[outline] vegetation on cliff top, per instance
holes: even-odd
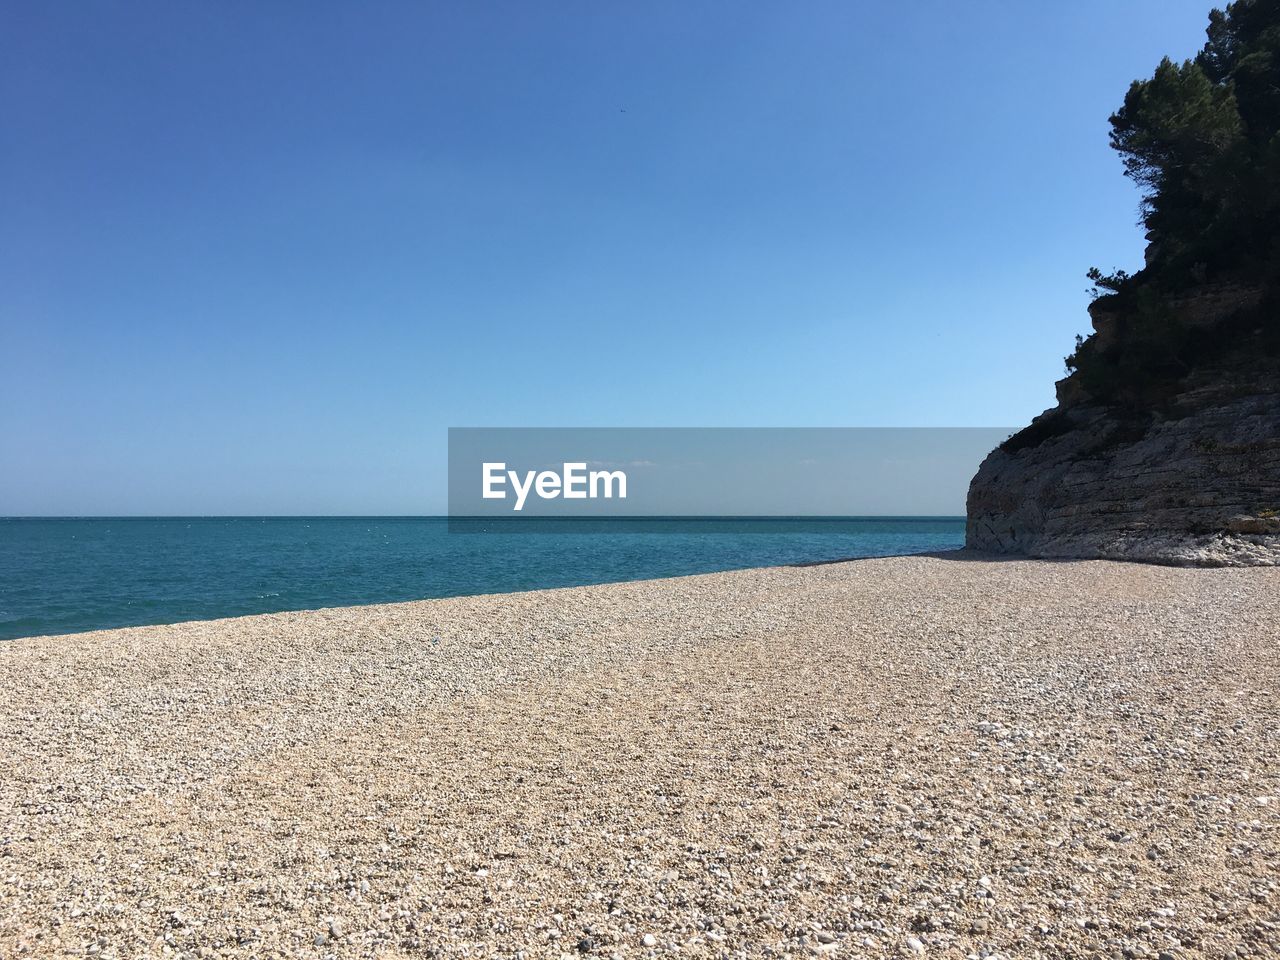
[[[1148,270],[1174,282],[1196,282],[1221,271],[1275,274],[1280,271],[1280,0],[1240,0],[1210,14],[1207,43],[1196,58],[1177,65],[1165,57],[1151,79],[1133,82],[1120,109],[1111,118],[1111,145],[1122,155],[1127,176],[1144,188],[1143,218],[1151,245]]]
[[[1117,334],[1104,349],[1095,337],[1080,341],[1067,363],[1089,394],[1101,400],[1144,406],[1205,360],[1238,343],[1240,335],[1259,336],[1259,347],[1269,352],[1280,349],[1280,319],[1276,296],[1280,286],[1280,0],[1238,0],[1209,14],[1208,41],[1195,59],[1178,64],[1165,57],[1151,78],[1133,82],[1120,109],[1111,116],[1111,144],[1123,158],[1126,174],[1143,188],[1142,221],[1147,230],[1146,266],[1136,274],[1089,272],[1101,309],[1117,321]],[[1234,322],[1229,318],[1212,333],[1191,329],[1179,315],[1178,302],[1200,286],[1228,282],[1261,291],[1262,303]]]

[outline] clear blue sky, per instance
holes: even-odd
[[[0,514],[442,513],[448,425],[985,426],[1022,424],[1048,406],[1075,333],[1087,330],[1084,269],[1141,264],[1136,195],[1106,143],[1107,119],[1132,79],[1149,74],[1162,55],[1189,56],[1202,44],[1207,0],[766,3],[6,3],[0,16]]]

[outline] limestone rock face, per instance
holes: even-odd
[[[1057,405],[988,456],[971,483],[968,498],[967,546],[979,550],[1039,557],[1108,558],[1185,565],[1280,565],[1280,363],[1266,353],[1244,349],[1225,353],[1188,374],[1155,409],[1140,410],[1094,399],[1074,375],[1059,384]],[[1218,289],[1188,302],[1191,322],[1203,326],[1238,309],[1240,291]],[[1115,317],[1102,310],[1094,313],[1100,339],[1114,338]]]

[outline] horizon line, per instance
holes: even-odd
[[[96,514],[0,515],[0,521],[36,520],[443,520],[523,521],[536,520],[574,521],[717,520],[870,520],[897,519],[966,519],[966,514],[918,514],[888,513],[884,514],[668,514],[589,516],[512,515],[388,514],[122,514],[118,515]]]

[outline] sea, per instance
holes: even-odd
[[[771,566],[950,550],[963,545],[964,518],[950,517],[662,519],[514,525],[433,517],[243,517],[175,518],[0,518],[0,639],[307,609],[575,586]]]

